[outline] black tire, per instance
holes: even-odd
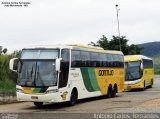
[[[144,91],[146,87],[145,86],[145,80],[144,82],[144,87],[140,90],[143,91]]]
[[[69,105],[72,106],[76,104],[78,95],[76,90],[73,90],[70,97]]]
[[[112,97],[116,97],[117,90],[117,86],[114,86],[114,89],[112,91]]]
[[[112,96],[112,87],[109,87],[108,89],[107,98],[111,98]]]
[[[40,107],[43,105],[43,102],[33,102],[35,106]]]
[[[150,88],[152,88],[153,84],[153,80],[152,79],[149,87]]]

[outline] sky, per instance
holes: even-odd
[[[160,41],[159,39],[160,35],[160,0],[0,0],[0,45],[8,49],[10,53],[14,50],[18,50],[25,47],[37,45],[65,44],[87,44],[91,42],[91,41],[95,42],[104,35],[110,39],[113,35],[118,36],[117,23],[116,12],[116,8],[115,6],[117,3],[120,10],[119,13],[120,32],[121,36],[125,36],[129,40],[129,44],[137,44],[156,41]],[[23,1],[32,3],[27,7],[4,7],[3,2],[15,2],[21,2]]]

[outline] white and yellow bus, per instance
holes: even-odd
[[[118,51],[107,51],[100,48],[90,46],[76,45],[59,45],[55,46],[42,46],[27,48],[23,49],[19,58],[15,58],[10,60],[10,69],[18,73],[17,86],[16,84],[17,101],[29,101],[34,102],[35,106],[40,106],[44,103],[67,102],[71,105],[74,105],[78,99],[82,99],[92,97],[104,95],[108,95],[108,97],[114,96],[119,92],[123,92],[124,88],[123,89],[125,77],[124,62],[124,57],[122,52]],[[18,60],[18,67],[16,71],[14,67],[16,60]]]
[[[154,72],[153,63],[152,59],[142,55],[127,55],[129,56],[124,56],[125,64],[126,73],[125,84],[124,89],[127,90],[136,89],[140,89],[144,90],[147,86],[152,87],[154,80]]]

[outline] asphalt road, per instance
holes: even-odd
[[[116,96],[118,97],[107,99],[109,98],[103,97],[99,97],[88,99],[80,100],[75,106],[69,107],[65,104],[67,103],[53,104],[47,104],[40,108],[34,106],[33,103],[29,102],[18,103],[10,104],[0,105],[0,113],[149,113],[156,112],[160,113],[160,76],[155,76],[155,81],[153,87],[154,88],[149,88],[144,91],[134,91],[121,93]]]

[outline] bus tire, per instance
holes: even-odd
[[[112,97],[115,97],[117,92],[117,85],[115,84],[113,89],[112,92]]]
[[[43,102],[33,102],[35,106],[40,107],[43,105]]]
[[[112,86],[111,85],[108,87],[107,98],[111,98],[112,96]]]
[[[151,80],[149,88],[152,88],[153,84],[153,80]]]
[[[69,103],[70,106],[72,106],[76,104],[78,96],[78,93],[76,88],[74,88],[71,93],[70,99],[68,103]]]
[[[141,90],[142,91],[144,91],[146,87],[145,86],[145,82],[144,80],[143,87]]]

